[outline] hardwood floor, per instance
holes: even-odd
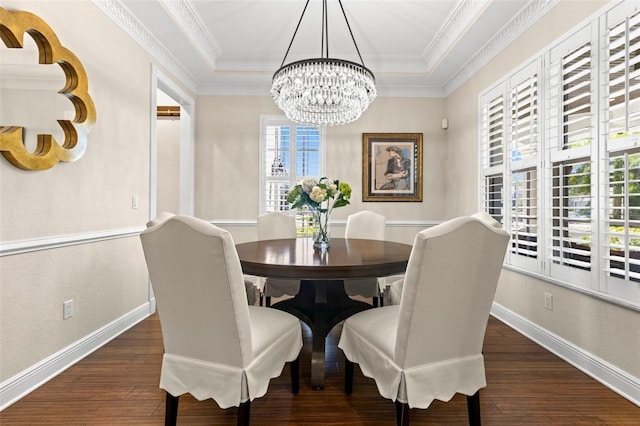
[[[158,388],[162,349],[161,333],[158,318],[155,314],[0,413],[0,425],[163,425],[165,392]],[[640,425],[640,408],[615,393],[495,319],[491,318],[487,329],[484,350],[488,386],[481,390],[482,422],[487,425]],[[341,328],[339,324],[328,337],[328,345],[325,390],[314,390],[309,387],[310,364],[310,338],[308,329],[304,326],[305,344],[301,356],[301,390],[296,397],[290,393],[289,368],[285,368],[283,375],[272,380],[267,395],[252,402],[251,421],[255,425],[395,425],[395,403],[380,397],[373,381],[364,377],[356,366],[353,395],[347,397],[343,391],[344,358],[337,346]],[[199,402],[189,395],[180,397],[178,425],[235,425],[235,408],[222,410],[211,400]],[[426,410],[411,409],[410,420],[412,425],[467,425],[466,397],[457,395],[448,403],[436,401]]]

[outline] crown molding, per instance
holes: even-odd
[[[505,48],[528,29],[553,7],[560,1],[558,0],[531,0],[525,8],[496,34],[488,43],[461,68],[460,72],[456,73],[445,85],[444,92],[448,95],[452,93],[496,56]]]
[[[468,29],[471,24],[480,16],[489,3],[489,2],[477,0],[460,0],[456,5],[453,11],[439,30],[434,42],[423,52],[422,59],[425,64],[427,73],[432,72],[446,54],[457,42]]]
[[[453,47],[459,38],[479,15],[487,3],[479,0],[461,0],[440,30],[436,41],[426,49],[421,58],[414,58],[408,70],[409,76],[398,74],[391,76],[385,76],[383,71],[377,75],[378,96],[409,97],[445,97],[451,94],[560,1],[558,0],[530,0],[526,7],[506,25],[442,87],[433,87],[426,84],[428,73],[435,68],[445,53]],[[155,58],[158,62],[185,85],[191,91],[200,95],[212,95],[269,96],[268,90],[271,76],[257,71],[240,73],[224,72],[228,65],[215,41],[202,24],[192,5],[192,0],[166,0],[162,5],[182,29],[203,57],[220,78],[218,84],[201,85],[182,65],[129,11],[120,0],[92,0],[99,8]],[[417,72],[416,66],[421,66],[421,71]]]
[[[92,0],[94,4],[116,23],[123,30],[138,43],[155,59],[172,74],[177,78],[190,90],[195,93],[197,88],[197,83],[195,79],[167,49],[157,40],[135,16],[130,13],[129,9],[124,6],[120,0]]]
[[[194,47],[205,61],[210,67],[212,71],[216,71],[216,61],[221,54],[221,50],[218,46],[213,38],[204,27],[190,0],[164,0],[161,4],[182,30],[183,34],[191,41]]]

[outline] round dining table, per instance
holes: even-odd
[[[353,314],[371,308],[370,304],[352,299],[345,293],[343,279],[351,279],[381,277],[403,273],[406,269],[412,246],[397,242],[373,240],[332,238],[327,249],[314,248],[312,238],[296,238],[292,239],[263,240],[237,244],[236,248],[244,274],[272,278],[300,279],[300,292],[294,297],[274,303],[271,307],[293,314],[308,325],[312,333],[311,386],[316,389],[322,389],[324,385],[325,363],[325,339],[333,327]]]

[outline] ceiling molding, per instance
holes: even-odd
[[[422,57],[425,62],[426,72],[431,73],[447,53],[458,41],[462,35],[466,32],[470,25],[479,17],[490,2],[477,0],[460,0],[452,12],[438,32],[433,43],[427,48]]]
[[[202,24],[192,5],[191,0],[166,0],[160,3],[176,23],[181,32],[190,40],[195,48],[203,59],[210,67],[212,71],[216,71],[216,61],[221,54],[221,50],[217,45],[215,41]]]
[[[445,84],[444,91],[447,96],[452,93],[476,73],[498,54],[559,2],[559,0],[532,0],[528,4],[519,14],[506,25],[475,55]]]
[[[176,77],[190,90],[195,93],[197,88],[197,83],[195,79],[181,64],[139,21],[119,0],[92,0],[94,4],[116,23],[122,29],[137,42],[153,57],[164,67]]]
[[[378,97],[447,97],[469,79],[555,5],[560,0],[530,0],[527,5],[517,16],[504,26],[440,88],[428,84],[428,77],[442,59],[457,43],[490,2],[475,0],[461,0],[439,30],[437,38],[422,54],[409,61],[401,61],[397,58],[374,58],[373,63],[378,65],[377,79]],[[201,95],[211,95],[270,96],[271,74],[260,69],[259,58],[242,60],[246,72],[233,72],[232,67],[235,58],[231,56],[225,57],[212,36],[206,29],[194,8],[192,0],[166,0],[161,2],[164,9],[188,38],[201,56],[216,74],[216,83],[205,83],[197,80],[145,26],[129,10],[120,0],[91,0],[110,18],[145,49],[161,65],[192,92]],[[391,70],[388,63],[394,63],[396,68]]]

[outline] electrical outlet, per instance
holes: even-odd
[[[74,311],[73,300],[68,300],[63,303],[63,319],[65,320],[73,316]]]
[[[548,293],[544,293],[544,308],[552,311],[553,309],[553,298],[552,294]]]

